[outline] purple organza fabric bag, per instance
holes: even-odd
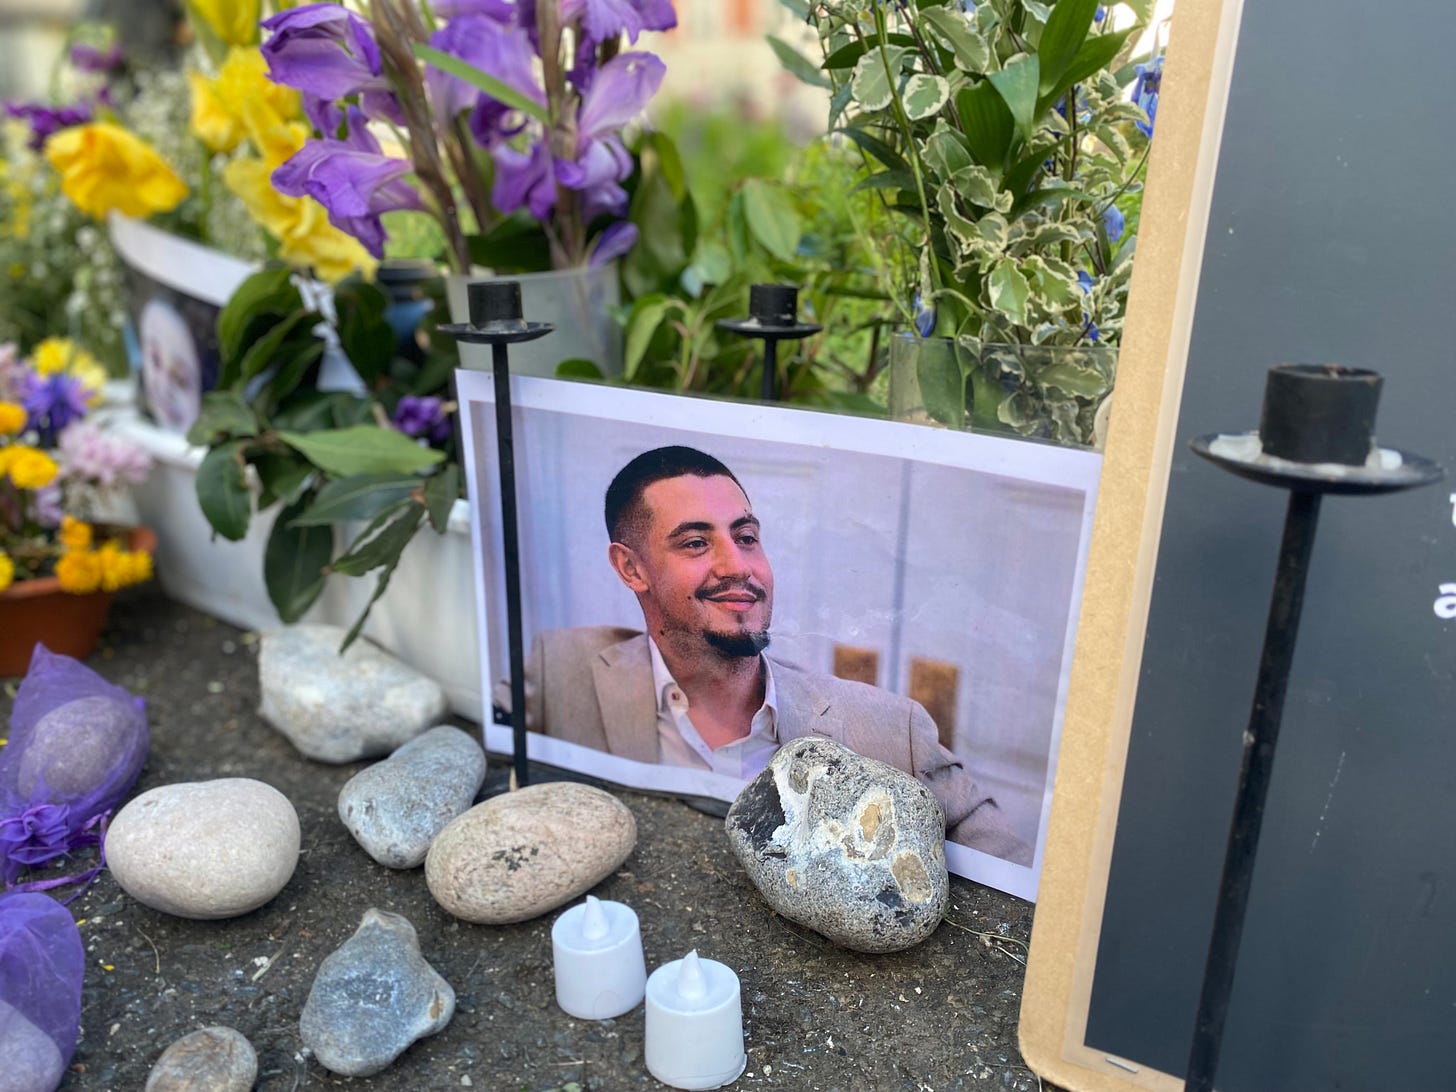
[[[81,848],[101,844],[107,819],[136,781],[148,753],[149,739],[144,703],[121,687],[108,682],[76,660],[37,647],[12,709],[8,743],[0,752],[0,877],[7,888],[15,886],[25,871]],[[93,877],[100,864],[84,873],[24,883],[23,890],[40,890]]]
[[[0,896],[0,1092],[51,1092],[60,1084],[75,1048],[79,1027],[85,955],[79,932],[69,912],[48,895],[8,891]]]

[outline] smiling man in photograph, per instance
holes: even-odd
[[[632,760],[701,769],[746,781],[759,774],[784,742],[817,734],[911,774],[929,788],[946,810],[948,840],[1029,866],[1032,850],[1011,831],[994,801],[982,792],[962,763],[939,743],[934,721],[919,703],[872,686],[805,671],[768,656],[775,580],[746,491],[724,463],[692,448],[672,445],[639,454],[616,475],[604,498],[610,565],[642,609],[645,630],[589,626],[537,634],[527,663],[527,726],[532,730]]]

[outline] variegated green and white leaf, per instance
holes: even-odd
[[[931,167],[940,181],[949,180],[961,169],[972,165],[973,160],[961,136],[942,123],[937,125],[936,129],[925,142],[921,158]]]
[[[1023,0],[1023,7],[1033,18],[1044,26],[1050,16],[1051,10],[1051,5],[1041,3],[1036,0]]]
[[[1038,384],[1047,389],[1054,389],[1072,397],[1097,398],[1106,393],[1111,385],[1110,377],[1090,361],[1091,354],[1079,354],[1074,351],[1065,351],[1056,361],[1040,370],[1036,376]]]
[[[984,209],[994,209],[1001,212],[1009,211],[1012,201],[1012,196],[999,190],[996,180],[986,168],[980,165],[972,164],[955,172],[952,181],[958,193],[973,204]],[[1005,202],[998,200],[1004,196]]]
[[[984,248],[985,241],[978,231],[977,224],[962,215],[957,206],[956,191],[950,183],[944,183],[937,192],[937,206],[946,223],[946,231],[956,243],[962,256],[968,256]]]
[[[892,100],[894,88],[891,79],[898,81],[903,59],[908,51],[903,47],[891,46],[882,47],[877,46],[864,54],[856,64],[851,83],[854,99],[863,110],[871,111],[885,109]]]
[[[1030,284],[1015,262],[1008,259],[999,261],[994,264],[986,280],[987,302],[992,308],[1006,316],[1008,320],[1018,325],[1026,325],[1027,306],[1031,292]]]
[[[1022,267],[1031,284],[1037,305],[1049,312],[1060,313],[1081,305],[1083,294],[1074,273],[1066,264],[1059,261],[1050,261],[1034,254],[1025,259]]]
[[[976,227],[979,234],[990,244],[998,250],[1005,251],[1009,241],[1009,226],[1004,217],[998,213],[989,213],[977,222]]]
[[[1014,240],[1010,248],[1011,253],[1018,255],[1036,252],[1045,252],[1066,243],[1077,244],[1083,240],[1084,232],[1071,224],[1064,222],[1043,221],[1026,231]]]
[[[951,50],[957,67],[966,72],[980,74],[987,72],[991,61],[990,46],[966,14],[948,7],[928,7],[919,12],[920,28],[922,32]]]
[[[942,108],[949,96],[949,84],[942,76],[918,73],[909,78],[904,89],[903,100],[906,113],[911,120],[920,120],[934,115]]]

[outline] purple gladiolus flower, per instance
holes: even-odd
[[[333,100],[356,94],[390,92],[390,85],[382,73],[381,57],[369,22],[338,4],[326,2],[305,5],[282,12],[262,21],[260,25],[272,33],[260,48],[268,64],[270,79],[313,96]]]
[[[72,65],[80,70],[101,73],[108,73],[118,70],[123,66],[124,57],[120,42],[114,42],[104,50],[81,43],[75,44],[70,49],[69,58]]]
[[[589,267],[595,269],[626,254],[636,245],[640,234],[636,225],[627,220],[619,220],[607,227],[596,239],[588,263]]]
[[[433,444],[440,444],[449,440],[452,433],[451,415],[445,410],[443,400],[437,397],[407,395],[401,399],[393,415],[392,422],[402,433],[415,438],[423,438]]]
[[[496,168],[491,200],[501,212],[507,214],[525,206],[537,220],[544,220],[554,208],[556,194],[552,158],[545,139],[541,139],[525,152],[518,151],[505,144],[500,144],[491,149]]]
[[[516,17],[516,5],[513,0],[438,0],[430,6],[434,14],[440,19],[453,19],[466,16],[484,16],[506,25],[514,24]]]
[[[645,30],[668,30],[678,25],[671,0],[562,0],[561,13],[563,24],[579,20],[582,28],[593,41],[605,41],[626,33],[630,42],[635,43],[640,33]]]
[[[410,162],[384,155],[376,139],[368,131],[362,109],[350,107],[348,113],[348,136],[342,140],[310,140],[271,175],[276,190],[289,196],[313,196],[328,212],[331,223],[360,241],[375,257],[382,257],[385,235],[380,217],[383,212],[399,209],[420,209],[422,205],[418,192],[402,178],[412,170]]]
[[[1135,70],[1137,74],[1132,93],[1132,101],[1147,114],[1147,123],[1137,122],[1137,128],[1147,136],[1152,136],[1159,97],[1164,58],[1160,56],[1149,63],[1136,65]]]
[[[83,102],[61,107],[53,107],[40,103],[24,103],[11,101],[5,103],[5,113],[10,117],[25,121],[30,126],[31,134],[27,142],[30,150],[39,151],[51,135],[63,129],[92,121],[93,113],[91,107]]]
[[[546,103],[545,93],[538,83],[534,67],[535,53],[527,34],[522,30],[480,15],[465,15],[453,20],[431,37],[431,45],[481,70],[544,107]],[[431,66],[426,69],[426,84],[429,96],[437,112],[450,117],[473,106],[469,128],[483,146],[489,146],[508,134],[502,131],[501,124],[510,109],[461,80]]]
[[[645,53],[623,53],[602,66],[582,100],[577,120],[577,153],[574,161],[556,161],[555,176],[563,186],[580,192],[584,214],[588,220],[603,213],[625,215],[628,197],[619,184],[630,175],[633,163],[617,132],[640,113],[656,92],[665,73],[665,64],[656,56]]]

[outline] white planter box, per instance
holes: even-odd
[[[194,481],[205,450],[189,446],[181,436],[156,428],[129,410],[111,415],[113,429],[147,449],[155,465],[146,483],[132,490],[139,518],[158,533],[156,576],[169,596],[240,627],[266,630],[281,625],[263,582],[263,556],[275,513],[255,517],[245,538],[235,543],[214,535],[198,505]],[[470,510],[467,501],[456,501],[444,536],[425,529],[409,545],[384,597],[375,604],[364,632],[371,640],[441,683],[455,712],[480,722],[483,714],[470,537]],[[374,590],[375,577],[332,577],[304,620],[350,627]]]

